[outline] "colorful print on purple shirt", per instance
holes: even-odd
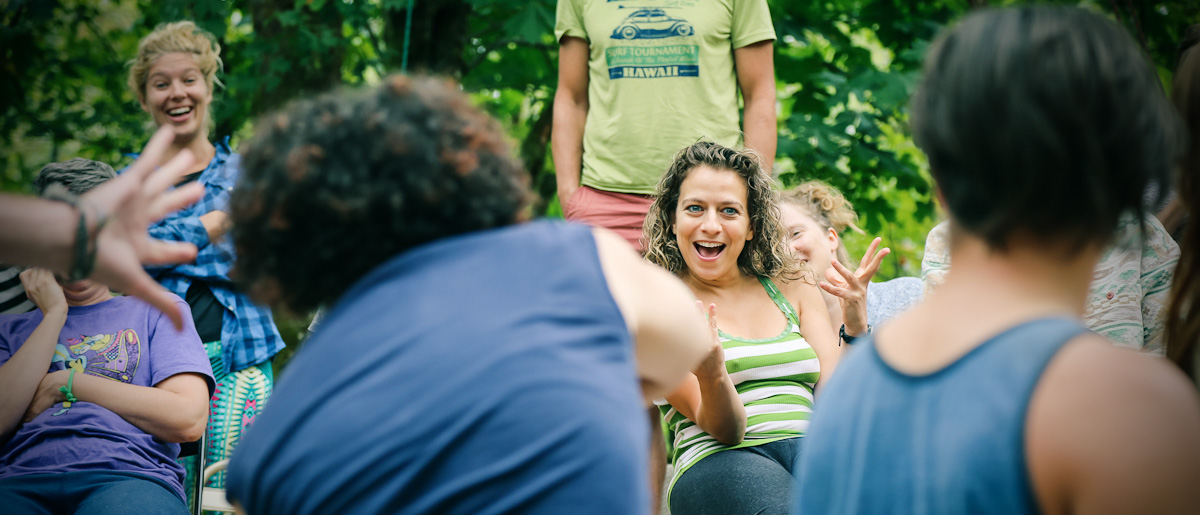
[[[214,384],[209,360],[188,315],[184,317],[185,327],[181,332],[158,310],[133,297],[117,297],[94,305],[70,307],[47,373],[70,368],[80,373],[138,386],[152,387],[178,373],[197,373],[205,377],[211,391]],[[163,441],[147,433],[104,406],[79,400],[66,409],[59,402],[19,427],[0,448],[0,482],[9,477],[93,470],[122,471],[142,474],[170,485],[182,497],[183,468],[176,462],[180,445]],[[42,320],[40,310],[23,314],[0,316],[0,366],[18,351]],[[178,299],[181,308],[187,310],[187,304]]]

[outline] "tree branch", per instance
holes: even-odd
[[[373,64],[378,74],[382,77],[386,76],[386,71],[382,65],[383,57],[382,47],[378,37],[370,26],[371,20],[367,19],[364,26],[369,36],[369,40],[375,52],[375,58]]]

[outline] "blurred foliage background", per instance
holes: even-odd
[[[0,0],[0,191],[25,191],[42,164],[80,156],[125,166],[150,136],[149,119],[125,84],[128,60],[134,55],[138,40],[160,23],[190,18],[218,37],[224,58],[223,87],[215,91],[213,139],[232,135],[234,148],[252,131],[255,118],[299,96],[346,84],[372,83],[400,69],[453,76],[476,101],[504,124],[538,194],[537,215],[559,216],[549,144],[557,66],[553,0]],[[1013,0],[769,0],[777,34],[775,50],[779,120],[778,175],[785,187],[816,177],[841,189],[857,208],[865,234],[847,234],[846,242],[853,255],[878,234],[892,250],[877,278],[918,275],[925,234],[938,220],[927,164],[907,130],[907,101],[920,78],[920,65],[927,46],[942,27],[977,7],[1033,3]],[[1200,21],[1200,1],[1064,0],[1041,3],[1075,4],[1103,13],[1125,26],[1157,66],[1165,87],[1169,87],[1178,39],[1189,24]],[[292,344],[303,338],[307,317],[279,317],[280,330]]]

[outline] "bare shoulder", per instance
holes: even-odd
[[[1161,407],[1179,408],[1185,414],[1193,415],[1190,421],[1200,424],[1200,397],[1185,376],[1169,362],[1163,358],[1115,346],[1107,339],[1094,333],[1087,333],[1067,344],[1049,364],[1037,388],[1034,399],[1055,402],[1065,401],[1094,403],[1102,402],[1110,407],[1117,402],[1133,402],[1141,405],[1140,410],[1157,411]],[[1107,397],[1103,402],[1096,398],[1101,395]]]
[[[611,290],[614,285],[614,281],[644,273],[644,268],[648,265],[625,239],[610,230],[597,227],[592,229],[600,262]]]
[[[1031,398],[1026,421],[1026,455],[1038,500],[1044,512],[1167,513],[1200,513],[1200,490],[1195,483],[1200,476],[1200,397],[1189,381],[1166,360],[1115,346],[1101,336],[1089,333],[1069,342],[1048,365]]]
[[[772,278],[772,280],[778,287],[783,295],[798,308],[807,301],[813,300],[820,301],[821,299],[818,281],[812,271],[807,269],[802,271],[798,277],[792,278],[784,278],[780,277]]]
[[[593,227],[592,232],[595,239],[598,250],[602,259],[606,257],[617,259],[625,259],[641,261],[633,247],[623,238],[611,230],[600,227]]]
[[[624,239],[605,229],[594,229],[599,256],[608,287],[634,339],[638,372],[642,382],[643,392],[647,399],[659,398],[673,391],[707,352],[709,339],[705,319],[693,303],[693,296],[683,282],[667,271],[643,260]]]
[[[592,232],[595,240],[599,260],[609,289],[629,328],[633,331],[637,326],[637,311],[635,304],[637,297],[637,288],[640,260],[632,247],[622,238],[612,231],[602,228],[593,228]]]
[[[627,324],[633,329],[637,327],[643,308],[653,308],[657,299],[668,298],[680,298],[690,302],[691,294],[678,279],[665,270],[643,260],[626,240],[612,231],[604,228],[592,228],[601,265],[610,291],[626,319]],[[689,305],[686,309],[694,309]]]

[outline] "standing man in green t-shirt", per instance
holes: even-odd
[[[772,168],[777,138],[772,41],[776,38],[765,0],[558,0],[555,33],[560,42],[558,90],[555,97],[552,145],[559,196],[566,218],[612,229],[639,249],[643,221],[656,185],[675,152],[703,138],[730,147],[744,145],[760,153],[765,168]],[[744,104],[743,122],[739,125],[738,89]]]
[[[776,39],[766,0],[558,0],[555,34],[560,43],[558,87],[553,107],[552,149],[559,197],[566,218],[614,230],[640,251],[643,220],[651,204],[656,185],[677,151],[703,138],[729,147],[746,146],[760,153],[765,169],[772,169],[777,140],[774,67],[772,42]],[[666,458],[657,408],[650,407],[652,455],[650,466],[656,513]],[[740,89],[744,107],[739,127],[738,93]]]

